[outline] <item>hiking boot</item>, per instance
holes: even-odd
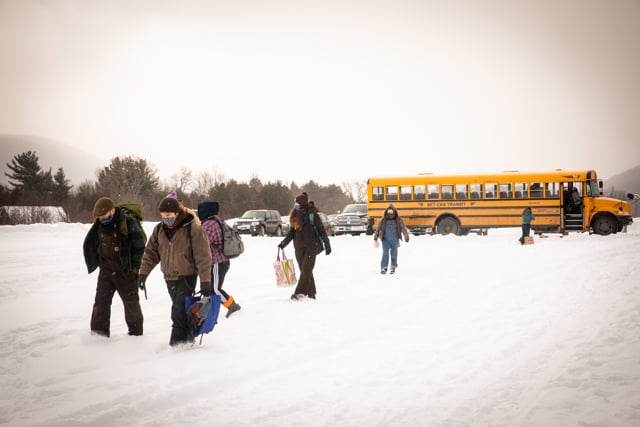
[[[316,295],[314,294],[308,294],[307,296],[310,298],[315,300],[316,299]]]
[[[291,300],[299,300],[303,299],[306,295],[304,294],[292,294],[291,296]]]
[[[382,268],[380,273],[382,274],[386,274],[387,272],[387,268]]]
[[[226,318],[230,317],[230,315],[237,311],[241,310],[241,306],[234,301],[233,301],[231,305],[229,307],[226,316]]]
[[[390,274],[394,274],[395,272],[395,267],[391,267],[390,272]]]

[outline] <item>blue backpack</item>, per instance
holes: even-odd
[[[185,299],[185,304],[186,312],[190,327],[190,331],[194,338],[200,335],[200,345],[202,342],[203,335],[212,331],[216,325],[218,316],[220,311],[221,299],[221,295],[212,295],[208,297],[199,295],[188,295]]]

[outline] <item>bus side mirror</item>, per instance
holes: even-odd
[[[598,180],[599,195],[602,196],[604,194],[603,189],[603,182],[602,180]]]

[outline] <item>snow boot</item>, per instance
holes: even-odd
[[[380,273],[382,274],[386,274],[387,272],[387,268],[382,268]]]
[[[229,299],[224,303],[223,304],[224,307],[228,309],[226,316],[227,319],[231,314],[241,309],[241,306],[235,302],[234,298],[231,296],[229,296]]]
[[[226,316],[226,318],[230,317],[230,315],[237,311],[241,310],[241,306],[234,301],[233,301],[231,305],[229,307]]]
[[[390,272],[390,274],[394,274],[395,272],[395,267],[391,267]]]

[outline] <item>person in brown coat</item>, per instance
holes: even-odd
[[[172,303],[171,313],[172,327],[169,345],[173,346],[189,342],[193,342],[194,338],[191,333],[185,307],[185,301],[186,295],[194,295],[198,276],[200,280],[200,290],[204,296],[211,295],[211,255],[207,235],[199,224],[195,222],[193,215],[185,211],[176,199],[168,197],[162,200],[159,205],[161,220],[154,228],[145,249],[139,273],[139,288],[144,288],[147,277],[159,262]]]
[[[317,293],[313,271],[317,255],[324,250],[327,256],[331,253],[330,242],[314,203],[308,200],[308,193],[304,192],[295,198],[295,203],[289,215],[290,228],[284,239],[277,246],[284,249],[293,239],[296,259],[300,270],[300,277],[295,291],[290,299],[297,300],[307,297],[315,299]]]

